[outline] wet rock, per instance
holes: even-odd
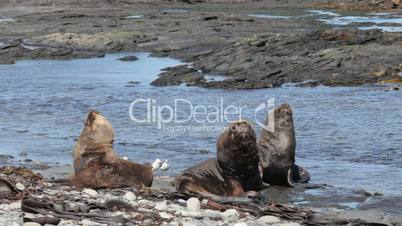
[[[118,60],[123,61],[134,61],[138,60],[138,57],[137,57],[133,55],[127,55],[129,56],[125,56],[123,57],[118,59]]]
[[[202,154],[210,154],[212,153],[208,150],[204,149],[203,150],[199,150],[199,153]]]
[[[134,209],[132,205],[131,204],[121,200],[117,199],[109,199],[105,201],[103,205],[110,210],[116,211],[117,210],[128,210],[132,211]]]
[[[277,217],[273,216],[263,216],[259,218],[256,220],[260,223],[267,224],[273,224],[281,222],[279,221],[281,220]]]
[[[124,196],[124,198],[128,201],[134,201],[136,199],[136,195],[132,192],[127,192]]]
[[[400,87],[396,86],[397,87],[391,87],[384,90],[386,91],[399,91],[400,89]]]
[[[84,194],[86,194],[93,198],[97,197],[98,193],[98,192],[92,189],[85,189],[81,192]]]
[[[196,212],[200,211],[200,202],[198,198],[195,198],[193,197],[188,199],[186,204],[187,208],[188,211],[192,211]]]
[[[0,155],[0,161],[7,161],[11,159],[14,159],[14,157],[10,155]]]
[[[141,82],[137,81],[128,81],[127,84],[138,84]],[[123,145],[127,143],[120,142],[122,143],[118,143]]]
[[[202,18],[203,21],[207,21],[216,20],[218,19],[218,16],[206,16]]]
[[[199,72],[195,69],[194,68],[190,68],[186,65],[181,65],[176,67],[168,68],[166,71],[159,74],[159,78],[155,80],[151,83],[151,85],[158,86],[165,86],[178,85],[184,83],[186,83],[190,85],[195,84],[203,83],[205,80],[203,74]]]

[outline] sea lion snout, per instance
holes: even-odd
[[[293,112],[291,107],[287,104],[284,104],[277,108],[277,109],[275,112],[275,117],[278,118],[274,121],[279,124],[279,128],[286,128],[293,127]]]

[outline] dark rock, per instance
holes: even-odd
[[[14,157],[10,155],[0,155],[0,160],[5,160],[14,159]]]
[[[127,84],[139,84],[141,82],[135,81],[131,81],[127,82]]]
[[[134,61],[138,60],[138,57],[137,57],[133,55],[127,55],[129,56],[125,56],[123,57],[118,59],[118,60],[123,61]]]
[[[219,18],[216,16],[206,16],[201,19],[204,21],[216,20]]]
[[[171,67],[163,70],[166,70],[160,74],[158,79],[154,80],[151,84],[151,85],[158,86],[163,86],[178,85],[184,83],[188,83],[186,84],[193,85],[203,83],[205,82],[204,75],[193,68],[190,68],[186,65],[179,65],[181,66]]]

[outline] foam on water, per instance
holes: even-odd
[[[334,16],[341,16],[340,14],[328,11],[320,10],[308,10],[307,12],[308,12],[314,13],[319,15]]]
[[[131,15],[126,17],[128,19],[143,19],[144,17],[144,15]]]
[[[354,23],[369,23],[382,24],[387,23],[402,24],[402,18],[391,18],[373,17],[353,16],[344,16],[340,17],[336,17],[329,19],[317,19],[327,24],[336,25],[348,25]]]
[[[281,16],[277,15],[261,14],[248,14],[248,16],[260,18],[278,19],[289,19],[292,17],[288,16]]]

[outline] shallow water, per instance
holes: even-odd
[[[401,32],[402,28],[402,15],[393,13],[374,13],[352,12],[321,10],[288,9],[272,9],[248,14],[248,16],[273,19],[287,19],[296,20],[317,21],[323,23],[324,25],[328,25],[336,27],[354,27],[358,29],[365,30],[379,29],[386,32]]]
[[[253,90],[222,90],[183,86],[165,87],[154,87],[149,85],[162,68],[181,64],[175,59],[150,57],[145,53],[136,53],[140,60],[132,62],[122,62],[116,59],[126,54],[116,54],[108,55],[104,58],[67,60],[29,60],[19,61],[14,65],[0,65],[0,154],[10,154],[19,159],[24,158],[17,156],[22,152],[27,152],[29,158],[50,163],[72,163],[71,155],[74,144],[82,129],[85,116],[89,109],[95,108],[106,116],[114,126],[116,136],[115,147],[119,154],[139,162],[150,162],[157,158],[170,160],[171,168],[166,174],[172,175],[198,162],[214,156],[216,139],[226,122],[222,119],[212,123],[196,122],[205,119],[205,115],[199,115],[191,120],[181,123],[165,123],[159,129],[156,122],[141,123],[130,120],[129,113],[130,103],[138,98],[152,98],[156,100],[156,104],[174,106],[174,100],[179,98],[191,101],[193,108],[197,105],[235,106],[244,108],[242,118],[252,122],[259,133],[261,129],[256,122],[263,122],[267,109],[260,110],[254,117],[255,109],[274,97],[276,105],[287,101],[294,108],[295,122],[297,133],[297,162],[307,168],[312,175],[312,183],[324,183],[347,188],[362,188],[369,191],[402,196],[402,138],[401,134],[402,122],[402,100],[400,91],[384,92],[383,86],[301,88],[292,86],[280,88]],[[189,114],[189,103],[182,100],[178,105],[177,112],[178,118],[184,120]],[[135,117],[143,119],[147,116],[145,104],[138,104],[132,109]],[[167,111],[162,111],[161,117],[168,118]],[[232,120],[238,119],[235,114],[228,118]]]

